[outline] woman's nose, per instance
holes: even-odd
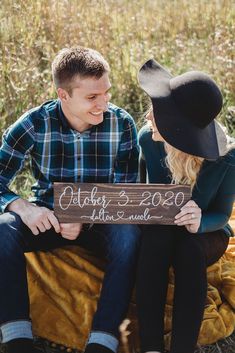
[[[147,120],[151,120],[152,122],[153,118],[153,114],[152,110],[150,111],[146,114],[146,118]]]

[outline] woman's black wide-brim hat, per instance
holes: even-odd
[[[178,149],[186,153],[208,159],[216,159],[225,153],[226,147],[226,136],[223,130],[218,123],[214,120],[221,110],[223,101],[222,95],[220,90],[216,84],[209,76],[202,72],[196,71],[190,71],[178,76],[174,77],[155,60],[151,59],[144,64],[140,69],[138,78],[140,86],[150,97],[152,101],[154,118],[159,132],[166,142]]]

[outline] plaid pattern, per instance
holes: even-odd
[[[31,187],[35,197],[30,200],[53,209],[53,182],[91,182],[114,183],[127,183],[136,182],[138,170],[138,160],[139,148],[137,142],[137,134],[135,124],[131,116],[125,111],[110,103],[108,109],[104,114],[104,119],[102,123],[90,129],[80,133],[70,128],[62,111],[60,100],[52,100],[27,112],[5,131],[2,145],[0,149],[0,206],[3,213],[8,204],[19,197],[9,190],[8,186],[17,173],[22,169],[26,158],[30,157],[32,172],[37,182]]]

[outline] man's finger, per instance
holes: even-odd
[[[60,223],[61,232],[63,230],[68,230],[72,228],[71,223]]]
[[[48,219],[49,221],[52,225],[57,233],[60,233],[61,229],[60,230],[60,225],[57,218],[56,218],[52,212],[50,212],[49,216],[48,214]]]
[[[82,228],[82,223],[60,223],[60,225],[61,229],[65,229],[70,230],[74,229],[79,230]]]
[[[78,237],[74,235],[69,235],[64,233],[61,233],[62,237],[69,240],[74,240]]]
[[[46,231],[46,229],[43,223],[40,223],[36,224],[36,225],[40,232],[42,232],[42,233]]]
[[[31,231],[34,235],[38,235],[39,233],[39,231],[36,226],[33,226],[29,227]]]
[[[46,230],[47,230],[51,229],[52,225],[49,221],[48,219],[44,219],[42,222]]]

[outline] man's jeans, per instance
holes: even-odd
[[[140,238],[140,231],[137,225],[98,224],[93,225],[89,231],[82,232],[76,240],[72,241],[65,239],[54,231],[50,230],[35,236],[21,220],[19,216],[12,212],[8,212],[0,216],[0,322],[2,338],[2,343],[18,337],[25,337],[32,338],[29,308],[29,301],[26,270],[26,264],[24,252],[36,251],[41,250],[46,251],[67,245],[78,245],[86,248],[107,259],[107,265],[100,298],[97,309],[93,319],[92,330],[89,338],[88,343],[96,342],[104,345],[116,352],[118,341],[118,328],[125,316],[127,311],[135,279],[136,269],[136,262],[138,254]]]

